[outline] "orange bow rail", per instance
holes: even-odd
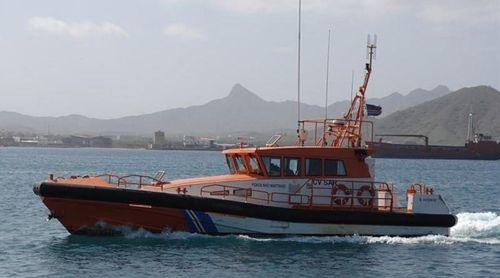
[[[107,174],[98,175],[94,177],[103,178],[107,178],[108,183],[113,184],[119,187],[122,186],[126,187],[132,185],[130,186],[135,186],[140,189],[142,186],[161,186],[169,183],[168,182],[159,180],[153,177],[145,175],[135,174],[128,175],[124,176],[120,176],[106,173]]]

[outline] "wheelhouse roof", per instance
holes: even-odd
[[[223,153],[227,155],[244,154],[269,155],[270,156],[276,155],[277,156],[298,156],[305,157],[309,156],[322,157],[351,158],[355,155],[365,153],[367,157],[373,153],[373,149],[357,148],[342,148],[323,146],[284,146],[282,147],[268,147],[246,148],[239,148],[224,150]]]

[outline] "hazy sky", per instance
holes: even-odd
[[[267,100],[281,101],[296,98],[297,0],[210,0],[90,1],[46,1],[0,0],[0,109],[34,115],[52,115],[81,114],[93,117],[108,118],[159,111],[164,109],[199,104],[227,95],[234,83],[240,83]],[[500,88],[500,1],[435,1],[303,0],[302,89],[304,102],[323,105],[324,98],[326,52],[328,28],[333,28],[333,59],[330,85],[332,102],[350,97],[351,69],[355,70],[356,84],[361,80],[365,54],[366,34],[378,34],[378,49],[373,78],[367,95],[380,98],[395,91],[405,93],[418,87],[429,89],[443,83],[452,89],[483,84]]]

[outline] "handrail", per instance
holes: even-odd
[[[224,199],[228,197],[244,198],[246,202],[253,200],[267,203],[286,204],[299,207],[313,208],[318,207],[350,209],[366,209],[371,210],[378,209],[394,211],[394,197],[392,185],[385,182],[346,180],[341,179],[335,180],[328,180],[328,184],[321,184],[321,179],[309,178],[293,193],[283,192],[270,192],[258,189],[219,184],[203,185],[200,190],[200,197],[204,194],[209,194],[212,196],[220,196]],[[106,177],[108,182],[119,187],[122,186],[134,185],[140,188],[145,185],[161,186],[163,190],[163,185],[169,183],[146,175],[135,174],[120,176],[113,174],[106,173],[94,176],[98,178]],[[334,189],[339,185],[349,185],[343,195],[339,194],[334,194]],[[421,184],[415,184],[411,186],[418,186],[421,192],[425,190],[425,185]],[[387,192],[389,197],[380,197],[379,192]],[[369,197],[360,193],[368,190]],[[329,190],[330,193],[318,192],[322,190]],[[324,202],[317,202],[316,199],[322,199]],[[379,200],[384,200],[383,205],[380,204]],[[132,181],[131,178],[136,178],[136,181]],[[145,183],[146,179],[150,183]],[[316,185],[315,181],[320,181]],[[339,205],[337,200],[341,200]]]
[[[299,193],[300,189],[293,193],[283,192],[269,192],[257,189],[234,186],[217,184],[201,186],[200,195],[209,194],[212,196],[222,196],[223,200],[228,197],[243,198],[247,201],[250,200],[263,201],[267,203],[286,204],[299,207],[311,208],[322,207],[333,209],[339,208],[346,209],[386,210],[393,211],[394,207],[394,198],[392,186],[384,182],[364,181],[351,181],[337,180],[327,186],[316,186],[310,183],[313,179],[309,179],[299,188],[303,189],[306,184],[311,184],[310,190],[310,194]],[[345,184],[347,181],[352,183],[345,195],[334,194],[333,190],[337,184]],[[330,190],[331,194],[315,194],[314,190]],[[344,205],[342,201],[340,205],[334,201],[338,200],[348,200]],[[374,192],[368,196],[359,193],[368,190],[369,193]],[[379,192],[385,192],[388,194],[380,198]],[[316,202],[317,199],[324,199],[324,202]],[[383,204],[379,204],[379,200],[384,200]],[[235,192],[244,191],[244,194]]]
[[[370,141],[373,142],[374,140],[374,125],[373,121],[367,120],[348,119],[342,118],[323,118],[319,119],[308,119],[300,120],[299,124],[302,130],[306,130],[306,124],[314,124],[314,134],[313,145],[319,146],[323,146],[327,145],[325,141],[328,137],[333,136],[335,132],[330,128],[336,125],[336,122],[343,125],[347,124],[349,126],[353,127],[357,127],[363,124],[368,124],[370,131]],[[346,130],[346,133],[350,134],[344,134],[343,137],[356,137],[360,135],[358,135]],[[321,127],[323,132],[319,132],[318,133],[318,129],[321,131]],[[347,147],[351,148],[349,145]]]
[[[423,183],[414,183],[410,185],[407,190],[407,194],[411,192],[411,193],[415,193],[431,195],[433,194],[434,190],[432,187],[428,186],[427,186]],[[418,187],[418,191],[414,188]]]
[[[101,178],[102,177],[108,177],[108,183],[112,183],[112,178],[116,178],[117,180],[121,177],[119,176],[114,174],[104,173],[105,174],[101,174],[93,177]]]
[[[102,174],[94,176],[94,177],[98,178],[107,177],[107,179],[108,183],[113,184],[119,187],[122,186],[127,187],[127,185],[135,185],[139,188],[140,188],[145,185],[162,186],[168,183],[168,182],[157,179],[157,178],[146,175],[134,174],[127,175],[123,176],[119,176],[114,174],[104,173],[106,174]],[[137,178],[139,179],[138,183],[137,181],[131,181],[130,178]],[[149,183],[143,182],[145,180],[149,181]],[[113,178],[117,180],[115,182]]]
[[[230,195],[228,189],[238,190],[242,190],[246,192],[247,193],[243,195],[245,196],[238,195],[234,195],[234,191],[232,196],[241,197],[245,197],[245,201],[249,201],[247,200],[250,199],[261,201],[265,201],[268,203],[270,202],[269,193],[269,192],[261,190],[250,188],[244,188],[235,186],[215,184],[213,185],[206,185],[201,187],[200,191],[200,195],[203,195],[203,193],[207,193],[211,195],[217,195],[221,196],[225,199],[226,196]],[[253,196],[253,192],[264,194],[267,198],[258,198]],[[222,188],[222,190],[214,190],[210,191],[206,189],[211,187]]]
[[[153,177],[145,175],[136,174],[132,174],[130,175],[122,176],[118,181],[118,187],[120,184],[120,182],[124,182],[126,186],[126,184],[134,184],[140,186],[145,185],[147,185],[142,183],[142,179],[148,179],[152,181],[153,182],[148,185],[157,185],[163,183],[163,182]],[[136,183],[130,182],[126,179],[128,178],[133,178],[131,177],[139,178],[139,183]]]

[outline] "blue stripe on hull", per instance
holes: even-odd
[[[214,234],[219,233],[215,225],[210,217],[207,213],[201,211],[187,210],[183,210],[183,215],[190,232],[195,233],[205,233]]]
[[[199,233],[199,232],[188,210],[182,210],[184,218],[188,228],[189,228],[189,232],[195,233]]]
[[[201,211],[193,211],[195,216],[198,218],[199,222],[203,227],[206,233],[213,234],[218,233],[218,231],[210,216],[206,213]]]

